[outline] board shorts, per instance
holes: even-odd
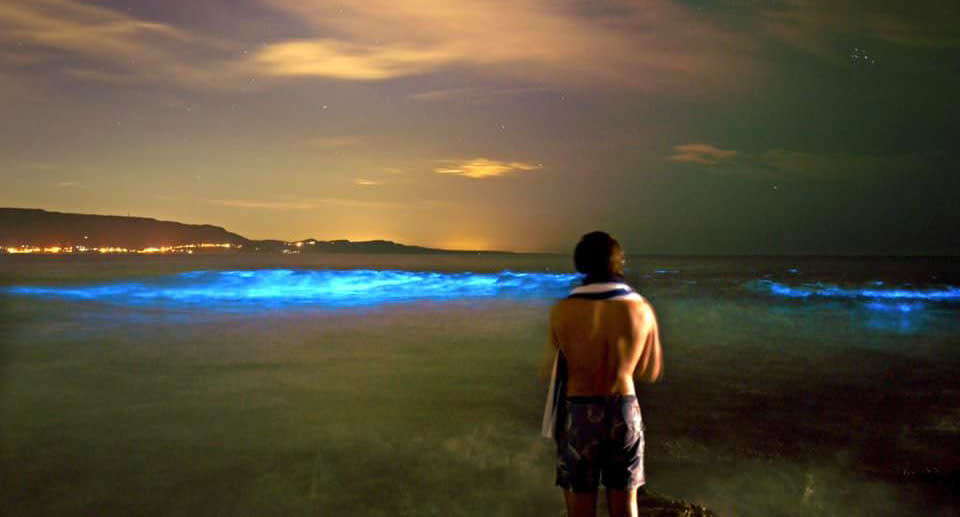
[[[600,482],[608,489],[630,490],[645,485],[643,458],[644,450],[644,427],[636,395],[616,395],[618,396],[567,397],[564,402],[562,421],[558,422],[556,439],[558,454],[556,485],[573,492],[592,492],[597,490]]]

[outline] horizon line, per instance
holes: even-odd
[[[460,248],[448,248],[425,244],[397,241],[385,238],[355,240],[348,238],[320,239],[313,237],[291,240],[272,237],[262,238],[251,238],[229,229],[225,226],[209,223],[186,222],[139,215],[120,215],[113,213],[97,213],[67,212],[51,209],[30,207],[2,206],[0,209],[29,210],[60,214],[147,219],[159,222],[198,226],[214,226],[249,241],[266,241],[273,240],[287,243],[302,242],[309,240],[315,240],[320,242],[345,241],[356,243],[383,241],[405,246],[425,248],[438,251],[491,253],[541,255],[573,255],[571,250],[562,251],[545,249],[537,250],[527,250]],[[761,257],[781,258],[785,257],[852,258],[865,257],[878,258],[897,258],[926,257],[945,258],[960,257],[960,253],[948,252],[923,252],[919,251],[903,252],[865,252],[861,251],[847,252],[796,251],[788,252],[717,252],[699,251],[634,253],[625,248],[625,254],[629,257],[706,257],[714,258]]]

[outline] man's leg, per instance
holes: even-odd
[[[596,511],[597,492],[574,492],[565,489],[564,493],[567,509],[567,517],[596,517]]]
[[[610,517],[637,517],[638,513],[637,500],[637,488],[627,490],[607,489],[606,494],[609,513]]]

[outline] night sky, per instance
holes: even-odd
[[[634,253],[960,253],[960,182],[955,157],[960,107],[960,2],[946,1],[806,0],[764,1],[379,0],[345,1],[277,0],[129,1],[1,0],[0,13],[0,206],[139,216],[220,225],[250,238],[389,239],[410,244],[452,248],[569,251],[581,233],[599,228],[612,232]]]

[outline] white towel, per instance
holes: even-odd
[[[553,438],[556,419],[557,404],[556,397],[556,379],[559,356],[559,351],[557,351],[554,358],[551,377],[545,404],[542,426],[542,436],[546,438]]]

